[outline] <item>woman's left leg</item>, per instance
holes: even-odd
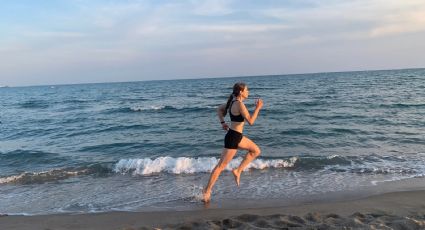
[[[225,168],[227,165],[233,158],[237,151],[237,149],[230,149],[224,148],[220,159],[218,163],[215,167],[211,173],[210,178],[207,185],[204,189],[203,192],[204,202],[209,202],[211,194],[211,191],[216,181],[221,173]]]

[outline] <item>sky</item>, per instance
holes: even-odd
[[[425,68],[425,0],[419,0],[214,0],[199,1],[195,0],[45,0],[41,1],[27,0],[1,0],[0,5],[0,85],[18,86],[31,85],[134,81],[168,79],[268,75],[300,73],[412,68]]]

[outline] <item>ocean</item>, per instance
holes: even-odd
[[[298,202],[394,191],[425,188],[425,69],[392,70],[328,73],[177,80],[0,88],[0,213],[12,215],[32,215],[62,213],[82,213],[116,211],[179,210],[202,208],[201,191],[221,154],[225,134],[216,115],[217,106],[226,102],[234,83],[242,81],[248,84],[250,96],[245,102],[249,110],[253,111],[255,98],[262,98],[265,104],[254,126],[245,125],[244,134],[258,144],[263,152],[241,176],[241,186],[237,188],[229,170],[239,164],[246,152],[240,151],[220,177],[212,192],[212,206],[219,207],[268,201],[272,204]]]

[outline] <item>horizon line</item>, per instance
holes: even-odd
[[[0,88],[11,88],[32,87],[55,86],[83,85],[90,84],[99,84],[122,83],[132,83],[141,82],[164,81],[168,81],[191,80],[214,79],[233,78],[256,77],[260,77],[287,76],[301,75],[310,74],[315,74],[338,73],[362,72],[388,71],[405,70],[414,70],[425,69],[425,67],[412,67],[410,68],[406,68],[384,69],[380,69],[358,70],[351,70],[333,71],[315,72],[293,73],[277,74],[255,75],[250,75],[230,76],[216,77],[212,77],[206,76],[208,77],[188,78],[181,78],[161,79],[157,80],[153,79],[144,80],[128,81],[119,81],[97,82],[75,83],[51,84],[46,84],[24,85],[11,86],[9,85],[0,85]]]

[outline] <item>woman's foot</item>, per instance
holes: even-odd
[[[210,201],[211,196],[211,192],[206,190],[207,189],[203,189],[203,200],[201,200],[205,203],[209,203]]]
[[[234,176],[235,182],[239,188],[240,182],[240,173],[237,169],[233,169],[235,170],[232,170],[232,172]]]

